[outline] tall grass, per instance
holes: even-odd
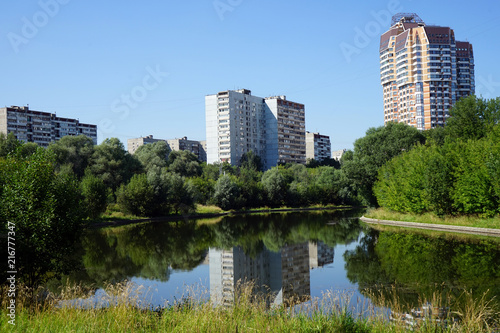
[[[391,306],[393,313],[402,314],[406,311],[404,306],[395,295],[375,297],[380,308],[370,307],[367,313],[359,313],[351,306],[360,300],[353,300],[348,293],[327,292],[322,297],[302,303],[303,299],[289,300],[287,305],[269,306],[272,296],[254,293],[254,284],[248,283],[239,285],[234,301],[231,306],[215,306],[212,302],[200,301],[200,294],[208,291],[195,288],[188,290],[182,298],[160,308],[152,308],[143,300],[147,299],[149,291],[128,282],[107,286],[96,300],[92,291],[78,286],[66,287],[56,295],[39,289],[35,297],[21,288],[17,296],[16,327],[11,326],[3,314],[0,318],[0,332],[214,332],[405,332],[410,329],[416,332],[494,332],[498,327],[494,320],[498,315],[487,298],[473,299],[471,293],[463,292],[464,306],[453,313],[445,313],[457,317],[458,321],[450,321],[446,326],[435,320],[422,321],[419,325],[411,325],[407,322],[399,320],[389,321],[384,306]],[[435,308],[445,305],[447,300],[436,294],[433,299],[422,299],[422,306],[433,304]],[[7,302],[6,297],[2,297],[2,308],[5,309]],[[2,295],[6,296],[6,288],[2,288]],[[76,299],[80,301],[67,302]]]

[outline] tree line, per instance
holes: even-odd
[[[438,215],[474,215],[490,217],[500,213],[500,99],[484,100],[471,96],[458,102],[452,110],[445,127],[428,131],[428,140],[423,144],[391,160],[379,169],[376,182],[374,186],[374,192],[379,204],[394,211],[409,213],[417,213],[432,212]]]

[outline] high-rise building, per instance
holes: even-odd
[[[251,91],[246,89],[236,90],[230,90],[211,95],[205,96],[207,163],[226,162],[236,165],[244,154],[250,151],[261,157],[265,169],[269,169],[279,163],[305,163],[305,109],[303,104],[288,101],[285,96],[279,96],[264,98],[251,95]]]
[[[446,27],[426,25],[418,15],[411,13],[401,13],[392,17],[391,28],[380,37],[380,70],[384,104],[384,123],[391,122],[402,122],[422,130],[444,125],[452,105],[462,97],[474,94],[475,90],[473,49],[471,43],[456,41],[453,29]]]
[[[328,158],[332,158],[331,146],[330,137],[328,136],[317,133],[306,132],[306,159],[313,159],[318,161],[322,161]]]
[[[77,119],[57,117],[56,114],[40,111],[30,110],[28,106],[19,107],[19,106],[8,107],[0,108],[0,132],[5,134],[12,133],[16,136],[17,140],[25,142],[33,142],[43,147],[47,147],[52,141],[56,141],[67,135],[75,136],[80,135],[85,135],[92,139],[95,145],[97,142],[97,126],[95,125],[82,123]]]

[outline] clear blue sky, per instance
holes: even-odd
[[[476,93],[488,98],[500,96],[500,67],[498,61],[500,53],[500,2],[491,0],[463,1],[394,0],[386,1],[297,1],[228,0],[168,1],[25,0],[3,2],[0,11],[0,55],[1,61],[0,106],[29,105],[31,109],[52,112],[64,117],[73,117],[99,126],[99,142],[108,137],[117,137],[126,145],[126,139],[152,134],[156,137],[167,139],[186,136],[191,139],[205,140],[204,96],[228,89],[248,88],[255,95],[263,97],[285,94],[289,100],[306,104],[306,129],[331,136],[332,149],[352,148],[355,139],[362,137],[368,128],[383,125],[382,90],[380,85],[378,51],[380,34],[389,28],[389,16],[396,12],[415,12],[428,24],[453,27],[457,40],[469,40],[474,46],[476,69]]]

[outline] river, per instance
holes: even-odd
[[[424,303],[439,302],[439,307],[459,306],[466,290],[479,299],[486,292],[489,298],[500,297],[500,244],[498,239],[484,237],[394,229],[380,231],[359,221],[363,210],[329,210],[320,211],[229,216],[201,221],[191,220],[176,222],[154,222],[88,231],[83,235],[80,265],[67,278],[70,283],[77,283],[96,293],[97,297],[103,293],[102,288],[108,284],[129,281],[145,290],[141,302],[152,307],[162,306],[193,297],[203,300],[211,298],[215,303],[229,305],[233,302],[241,281],[253,280],[255,293],[270,295],[268,301],[271,305],[289,302],[309,304],[315,300],[329,298],[330,303],[347,307],[358,313],[387,305],[387,301],[396,295],[402,307],[399,311],[412,312]]]

